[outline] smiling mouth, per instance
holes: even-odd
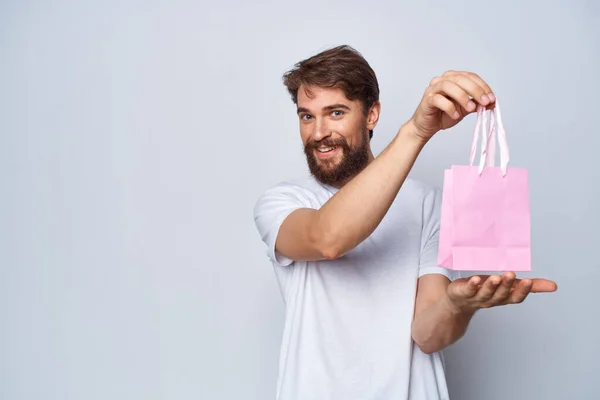
[[[331,146],[329,147],[325,147],[317,148],[316,150],[321,153],[328,153],[336,149],[338,147],[336,146]]]
[[[314,157],[322,162],[331,162],[336,159],[337,155],[342,151],[340,146],[330,146],[326,147],[321,147],[315,148]]]

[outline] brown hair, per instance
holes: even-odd
[[[362,102],[365,115],[367,114],[371,106],[379,100],[379,88],[375,72],[360,53],[348,45],[342,45],[322,52],[295,64],[294,68],[283,75],[283,81],[292,98],[293,102],[297,105],[298,90],[301,85],[314,85],[320,87],[333,87],[342,89],[348,100],[358,100]],[[369,130],[370,139],[373,135],[373,131]]]

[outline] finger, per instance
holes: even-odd
[[[492,275],[486,280],[475,296],[476,300],[484,302],[490,300],[493,296],[501,280],[501,278],[497,275]]]
[[[469,75],[465,73],[456,73],[456,74],[447,75],[446,79],[448,79],[455,83],[465,90],[476,102],[485,106],[489,105],[493,102],[489,97],[486,91],[486,85],[481,85],[478,81],[474,79]]]
[[[557,290],[557,284],[553,281],[544,279],[540,279],[536,278],[537,279],[532,279],[532,285],[531,292],[536,293],[549,292],[553,292]]]
[[[496,97],[492,90],[486,82],[478,75],[474,73],[466,71],[449,71],[442,76],[461,75],[466,75],[479,84],[484,90],[491,102],[486,106],[486,109],[491,110],[495,108],[496,104]]]
[[[469,279],[466,283],[462,288],[462,295],[467,298],[470,298],[476,295],[480,284],[482,279],[478,276],[473,276],[469,278]]]
[[[468,76],[470,78],[479,84],[484,90],[486,94],[494,93],[490,87],[480,76],[475,73],[467,71],[449,71],[445,73],[445,76],[455,75],[460,74]]]
[[[440,94],[434,94],[428,98],[430,106],[432,106],[441,110],[448,115],[451,119],[456,119],[460,118],[460,114],[453,102],[444,96]]]
[[[430,91],[432,95],[441,94],[450,99],[455,101],[459,104],[468,112],[472,112],[476,110],[476,103],[472,101],[468,93],[456,83],[450,80],[446,79],[440,79],[436,84],[430,87]]]
[[[443,78],[439,77],[435,77],[430,81],[429,86],[434,86]]]
[[[515,304],[523,302],[530,292],[532,287],[532,280],[527,278],[520,281],[515,287],[510,296],[509,303]]]
[[[498,304],[506,302],[511,294],[511,290],[515,281],[515,274],[511,272],[507,272],[503,274],[501,279],[501,283],[496,290],[492,298],[492,303]]]

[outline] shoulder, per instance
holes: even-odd
[[[315,181],[309,177],[298,177],[279,182],[265,190],[261,196],[262,198],[266,195],[278,193],[287,194],[291,196],[304,197],[314,194],[320,190],[319,185]]]
[[[315,205],[315,200],[325,189],[311,176],[306,177],[299,177],[279,182],[268,188],[261,194],[256,203],[255,208],[258,208],[266,204],[272,204],[273,201],[286,202],[290,202],[300,204],[306,207],[311,207]]]
[[[254,220],[257,227],[263,238],[268,238],[273,232],[277,232],[280,226],[288,215],[298,209],[307,208],[318,209],[320,204],[319,201],[319,195],[314,192],[318,189],[309,178],[298,178],[279,182],[265,190],[256,201],[254,207]]]

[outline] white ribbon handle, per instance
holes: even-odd
[[[509,160],[509,153],[505,130],[502,122],[500,108],[497,100],[494,111],[490,110],[490,123],[488,131],[487,116],[486,111],[484,106],[478,104],[477,113],[477,119],[471,147],[470,158],[470,165],[473,166],[480,129],[482,138],[481,147],[481,151],[479,167],[479,174],[481,175],[485,166],[489,167],[493,167],[495,163],[496,136],[500,147],[501,169],[504,177],[506,176]]]

